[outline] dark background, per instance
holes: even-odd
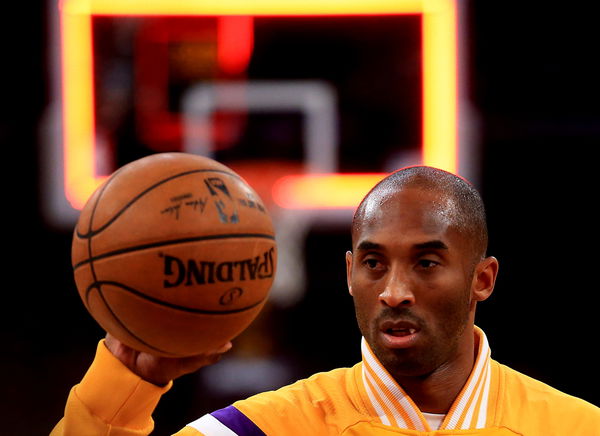
[[[481,190],[488,208],[491,239],[490,253],[499,258],[501,267],[495,294],[479,308],[478,322],[490,339],[494,359],[598,405],[597,310],[598,276],[595,150],[600,146],[599,67],[595,62],[598,39],[596,18],[582,3],[554,4],[543,2],[488,2],[481,0],[468,2],[469,96],[479,116],[479,140],[482,152]],[[100,332],[84,310],[75,291],[70,268],[70,230],[54,230],[43,221],[40,210],[39,125],[49,101],[46,4],[33,2],[7,10],[2,28],[0,129],[5,179],[3,193],[4,234],[1,367],[3,379],[0,393],[3,435],[47,434],[62,415],[69,388],[81,378],[92,358]],[[301,304],[287,312],[273,315],[281,324],[275,336],[300,376],[342,365],[351,365],[360,358],[351,302],[345,296],[345,277],[338,273],[349,241],[344,229],[316,228],[306,241],[310,292]],[[157,434],[169,434],[215,405],[197,399],[197,384],[180,382],[157,409]]]

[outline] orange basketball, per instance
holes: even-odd
[[[208,158],[184,153],[159,153],[132,162],[119,169],[96,190],[82,210],[74,232],[72,247],[72,261],[76,286],[87,309],[101,327],[132,348],[162,356],[188,356],[216,349],[242,332],[258,314],[266,301],[276,270],[276,243],[271,218],[255,191],[229,168]]]

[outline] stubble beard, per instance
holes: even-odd
[[[470,313],[470,302],[465,298],[459,302],[455,302],[438,324],[441,330],[437,332],[433,331],[431,326],[426,321],[419,317],[409,308],[385,308],[371,324],[367,322],[367,317],[355,308],[359,327],[374,354],[391,376],[398,380],[404,377],[427,377],[443,366],[450,364],[453,357],[457,355],[460,341],[468,324]],[[420,329],[421,340],[418,346],[401,349],[391,349],[381,346],[377,339],[380,334],[379,326],[380,320],[385,318],[400,319],[410,321],[418,325]]]

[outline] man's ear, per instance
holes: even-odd
[[[347,284],[350,295],[353,295],[352,290],[351,282],[352,270],[352,261],[353,257],[351,251],[347,251],[345,256],[346,262],[346,266]]]
[[[498,272],[499,266],[498,260],[494,257],[490,256],[482,260],[476,265],[472,283],[472,293],[474,301],[485,301],[493,292]]]

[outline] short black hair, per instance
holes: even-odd
[[[363,199],[357,208],[352,221],[352,234],[354,235],[360,226],[364,213],[365,202],[374,195],[382,195],[386,192],[394,193],[406,188],[415,188],[438,193],[443,197],[451,199],[456,207],[457,212],[454,218],[457,229],[465,233],[473,243],[475,257],[477,261],[485,257],[488,245],[488,233],[486,213],[482,197],[476,188],[467,180],[450,172],[429,166],[411,166],[395,171],[376,184]]]

